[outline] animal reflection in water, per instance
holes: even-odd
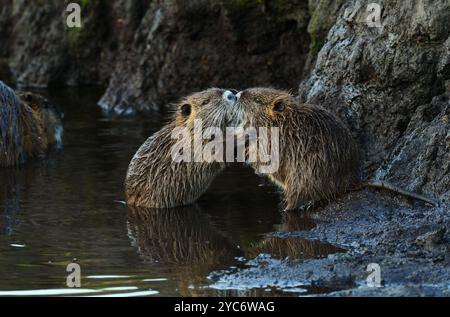
[[[241,256],[240,250],[210,222],[206,214],[202,213],[195,205],[166,209],[151,209],[135,207],[128,207],[128,234],[139,254],[145,262],[162,266],[176,266],[175,270],[182,284],[177,286],[182,291],[189,292],[187,286],[204,282],[205,278],[210,271],[219,268],[224,268],[234,263],[237,256]]]
[[[234,257],[239,255],[238,249],[232,245],[231,241],[216,229],[209,221],[206,215],[201,212],[196,205],[167,209],[150,209],[133,207],[129,207],[128,217],[129,233],[139,249],[139,252],[145,261],[172,264],[206,264],[211,265],[232,261]]]
[[[249,258],[253,258],[262,253],[269,254],[274,258],[281,259],[289,258],[290,259],[304,259],[325,257],[329,254],[344,252],[345,250],[334,245],[317,240],[312,240],[296,237],[295,234],[291,235],[275,236],[269,234],[260,241],[252,243],[245,255]],[[284,212],[281,224],[277,226],[277,232],[289,232],[308,231],[315,227],[316,223],[306,214],[294,212]]]
[[[316,240],[311,240],[294,237],[281,237],[271,236],[273,237],[268,237],[255,244],[248,250],[247,255],[249,257],[254,257],[262,253],[269,254],[274,258],[281,259],[289,258],[290,259],[297,259],[320,258],[325,257],[329,254],[344,252],[344,250],[333,245]]]
[[[128,207],[128,234],[142,259],[152,265],[174,267],[179,281],[178,289],[184,294],[192,294],[198,292],[187,286],[204,284],[207,276],[211,271],[223,269],[237,264],[236,257],[243,256],[247,259],[251,259],[262,253],[271,255],[275,258],[286,258],[301,259],[319,257],[323,257],[331,253],[343,252],[343,250],[335,246],[317,241],[291,237],[286,238],[274,237],[266,237],[250,243],[248,247],[238,248],[240,241],[233,241],[220,231],[210,222],[207,214],[202,212],[197,205],[167,209],[149,209],[134,207]],[[285,230],[310,230],[314,225],[309,218],[292,213],[285,215],[283,222],[278,229]]]
[[[21,183],[22,179],[22,174],[17,175],[19,172],[12,170],[14,171],[4,170],[0,169],[0,178],[2,181],[0,188],[0,200],[1,204],[0,213],[0,235],[9,235],[13,233],[18,222],[16,218],[17,214],[20,209],[20,200],[22,197]]]

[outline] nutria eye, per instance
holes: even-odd
[[[284,110],[285,106],[284,102],[282,101],[277,101],[274,105],[273,110],[276,111],[280,111]]]
[[[181,107],[181,112],[183,116],[189,116],[191,113],[191,105],[189,104],[183,104]]]
[[[210,101],[210,99],[207,99],[203,101],[202,104],[203,105],[207,105]]]
[[[28,94],[25,95],[25,100],[28,102],[32,102],[32,95],[28,93]]]

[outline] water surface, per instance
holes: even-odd
[[[230,168],[216,180],[209,190],[195,205],[167,210],[146,210],[129,208],[115,201],[123,199],[123,181],[128,163],[139,146],[164,123],[164,116],[156,114],[147,119],[107,119],[95,104],[102,92],[95,89],[68,89],[49,93],[49,99],[64,112],[64,147],[51,153],[46,161],[32,162],[18,169],[0,169],[0,288],[0,295],[137,295],[160,296],[195,295],[296,295],[281,290],[240,292],[207,289],[209,282],[206,278],[211,271],[244,265],[242,261],[266,252],[277,258],[301,258],[320,257],[340,250],[322,243],[294,238],[267,238],[266,234],[275,231],[308,230],[315,225],[309,218],[293,214],[286,216],[279,212],[279,196],[275,188],[254,174],[251,169],[241,166]],[[66,284],[66,266],[72,262],[80,263],[82,272],[82,289],[67,289]]]

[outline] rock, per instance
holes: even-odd
[[[321,48],[326,40],[328,32],[335,22],[340,10],[345,0],[309,0],[310,19],[307,30],[310,36],[310,57],[315,58]]]
[[[104,71],[111,62],[117,49],[114,41],[122,34],[112,25],[116,20],[113,14],[122,12],[119,8],[113,12],[106,1],[82,1],[82,28],[67,28],[65,21],[65,12],[67,4],[72,1],[37,1],[31,2],[6,0],[6,5],[2,4],[3,12],[8,11],[8,13],[0,16],[0,25],[4,24],[12,26],[3,31],[7,39],[9,63],[14,80],[19,86],[28,87],[46,87],[54,85],[74,85],[105,84],[107,77]]]
[[[44,87],[59,85],[82,85],[97,84],[109,87],[99,103],[107,112],[130,114],[158,110],[170,101],[193,91],[213,86],[236,88],[258,85],[268,85],[288,89],[296,87],[302,74],[308,53],[309,39],[306,30],[309,19],[309,10],[307,1],[298,0],[289,2],[278,0],[264,1],[240,0],[150,1],[146,0],[82,1],[82,28],[69,28],[65,25],[64,12],[69,1],[26,2],[9,0],[2,7],[0,15],[0,26],[6,25],[1,35],[8,40],[7,55],[14,79],[20,86]]]
[[[11,75],[10,70],[8,64],[6,60],[0,58],[0,78],[1,78],[6,82],[10,82],[11,78]]]
[[[431,247],[434,245],[443,243],[445,234],[447,230],[446,231],[446,227],[442,227],[436,230],[432,231],[431,231],[417,237],[415,241],[418,246]]]
[[[305,34],[307,22],[307,5],[298,0],[291,4],[285,4],[288,8],[281,7],[282,1],[267,1],[265,5],[255,1],[194,1],[189,3],[178,1],[157,1],[150,6],[136,31],[130,50],[118,57],[118,61],[105,94],[99,103],[104,109],[119,112],[145,111],[149,109],[160,109],[168,102],[187,93],[213,86],[229,87],[239,89],[249,86],[268,85],[287,88],[295,87],[297,79],[301,76],[306,58],[308,38]]]
[[[449,105],[446,83],[449,79],[449,65],[450,3],[423,0],[414,2],[392,1],[382,1],[381,27],[370,27],[366,22],[366,9],[370,1],[346,1],[340,9],[336,22],[329,31],[327,41],[318,54],[316,63],[309,76],[299,86],[300,99],[306,102],[323,104],[334,111],[347,122],[361,142],[365,155],[364,168],[367,176],[387,180],[397,185],[413,191],[423,192],[431,196],[438,196],[448,201],[450,194],[450,181],[449,156],[450,150],[448,117]],[[349,21],[349,13],[354,15]]]

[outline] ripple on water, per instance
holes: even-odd
[[[231,273],[242,269],[250,258],[269,253],[273,260],[323,257],[330,253],[340,252],[336,247],[313,241],[296,238],[281,239],[267,236],[271,232],[280,231],[287,232],[309,230],[316,225],[306,214],[281,214],[279,206],[280,199],[277,189],[246,166],[234,166],[224,171],[195,205],[167,210],[131,210],[116,202],[124,199],[123,181],[130,159],[141,144],[164,123],[164,118],[158,115],[133,120],[105,118],[96,104],[102,94],[102,90],[68,89],[49,93],[49,100],[64,111],[63,148],[42,161],[31,162],[18,169],[0,169],[0,296],[174,296],[178,295],[213,296],[276,296],[302,293],[304,286],[295,284],[284,292],[271,285],[263,288],[252,284],[242,285],[241,289],[227,289],[211,288],[207,277],[213,271],[229,269]],[[80,264],[82,289],[68,289],[64,282],[67,276],[66,267],[71,261]]]

